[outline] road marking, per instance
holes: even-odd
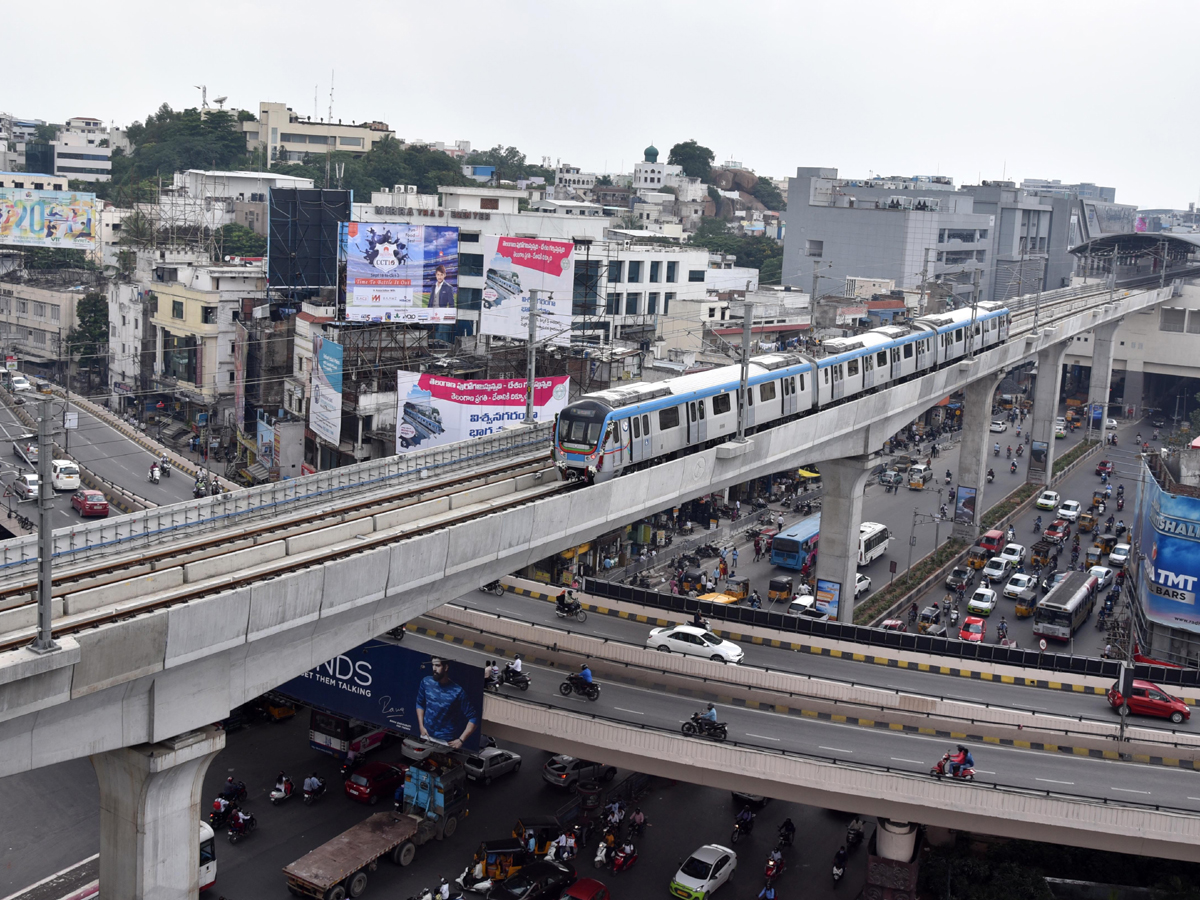
[[[1057,784],[1066,785],[1074,785],[1074,782],[1063,781],[1051,779],[1037,778],[1034,780],[1041,782]]]
[[[1127,789],[1114,787],[1110,789],[1114,791],[1141,794],[1146,795],[1150,795],[1152,792],[1139,790]]]
[[[99,854],[93,854],[93,855],[44,878],[33,884],[19,890],[5,898],[5,900],[12,900],[18,896],[29,892],[38,887],[64,875],[91,862],[99,858]]]
[[[775,742],[779,742],[781,740],[779,738],[756,734],[748,733],[746,736]]]
[[[988,774],[995,775],[997,772],[986,770],[980,770],[976,769],[976,774]]]
[[[921,765],[925,764],[923,760],[916,760],[904,758],[891,757],[892,761],[901,761]]]
[[[614,710],[621,711],[633,714],[641,715],[645,715],[645,713],[641,711],[637,711],[629,709],[618,707],[613,707]]]
[[[846,749],[824,746],[819,744],[819,749],[823,749],[828,750],[833,752],[848,753],[852,753],[855,751]]]

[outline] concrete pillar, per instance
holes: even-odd
[[[101,895],[107,900],[195,900],[199,894],[199,830],[202,784],[207,768],[225,743],[224,732],[212,726],[171,739],[93,755],[91,759],[99,781],[101,816],[101,840],[99,874]]]
[[[1054,431],[1054,421],[1058,414],[1058,399],[1061,391],[1062,373],[1062,362],[1069,345],[1068,340],[1049,346],[1039,351],[1037,366],[1038,373],[1034,391],[1034,403],[1030,420],[1031,454],[1027,470],[1027,483],[1049,485],[1052,477],[1056,446]]]
[[[876,834],[876,854],[887,859],[909,863],[913,858],[919,826],[915,823],[898,822],[881,817],[877,819],[878,826]]]
[[[1131,367],[1136,363],[1132,360],[1128,360],[1125,374],[1124,405],[1127,411],[1131,406],[1134,410],[1133,417],[1140,417],[1142,410],[1144,386],[1144,369]]]
[[[1107,418],[1113,363],[1113,337],[1122,320],[1119,319],[1093,329],[1091,336],[1092,344],[1092,364],[1089,385],[1089,409],[1098,403],[1103,411],[1103,416]]]
[[[996,478],[1001,478],[1000,466],[1009,464],[1003,455],[999,460],[994,458],[991,451],[996,438],[1009,437],[1010,431],[993,437],[990,432],[994,393],[1005,373],[1001,371],[984,375],[968,384],[964,391],[963,424],[957,477],[954,489],[962,488],[975,493],[963,499],[973,498],[970,503],[964,502],[960,512],[957,496],[951,496],[946,504],[954,513],[953,538],[973,543],[978,536],[978,523],[982,511],[986,472],[989,467],[996,469]]]
[[[817,578],[839,584],[838,622],[853,622],[854,595],[857,570],[857,545],[862,516],[862,507],[865,487],[878,460],[868,455],[823,461],[820,465],[823,488],[821,519],[821,537],[817,565]]]

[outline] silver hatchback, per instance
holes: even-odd
[[[522,757],[514,752],[495,747],[488,747],[467,758],[464,767],[468,778],[488,785],[496,778],[504,774],[519,772]]]

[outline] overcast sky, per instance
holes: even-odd
[[[9,41],[0,110],[56,122],[81,114],[124,125],[168,103],[176,109],[199,105],[198,83],[233,106],[256,111],[260,100],[284,101],[304,116],[328,111],[331,71],[335,72],[334,119],[386,121],[402,139],[469,140],[475,148],[514,144],[534,162],[545,156],[593,171],[628,171],[650,141],[665,153],[673,143],[692,138],[762,174],[784,178],[803,165],[833,166],[846,176],[944,174],[961,184],[992,178],[1040,177],[1116,186],[1118,201],[1149,207],[1184,207],[1200,195],[1193,66],[1200,16],[1197,0],[978,3],[966,1],[715,2],[711,0],[500,0],[386,4],[209,0],[188,4],[117,0],[73,6],[50,16],[38,4],[9,3],[4,14]],[[45,35],[49,21],[76,49],[63,57]]]

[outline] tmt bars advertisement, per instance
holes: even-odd
[[[397,374],[397,453],[428,448],[485,436],[499,431],[507,424],[518,424],[524,421],[528,381],[524,379],[465,380],[401,370]],[[534,393],[534,415],[537,422],[551,421],[567,404],[570,376],[536,377]]]
[[[486,268],[482,302],[480,331],[484,334],[527,340],[529,332],[530,291],[538,291],[536,340],[541,344],[570,345],[574,283],[574,242],[491,235],[483,235],[480,244]]]

